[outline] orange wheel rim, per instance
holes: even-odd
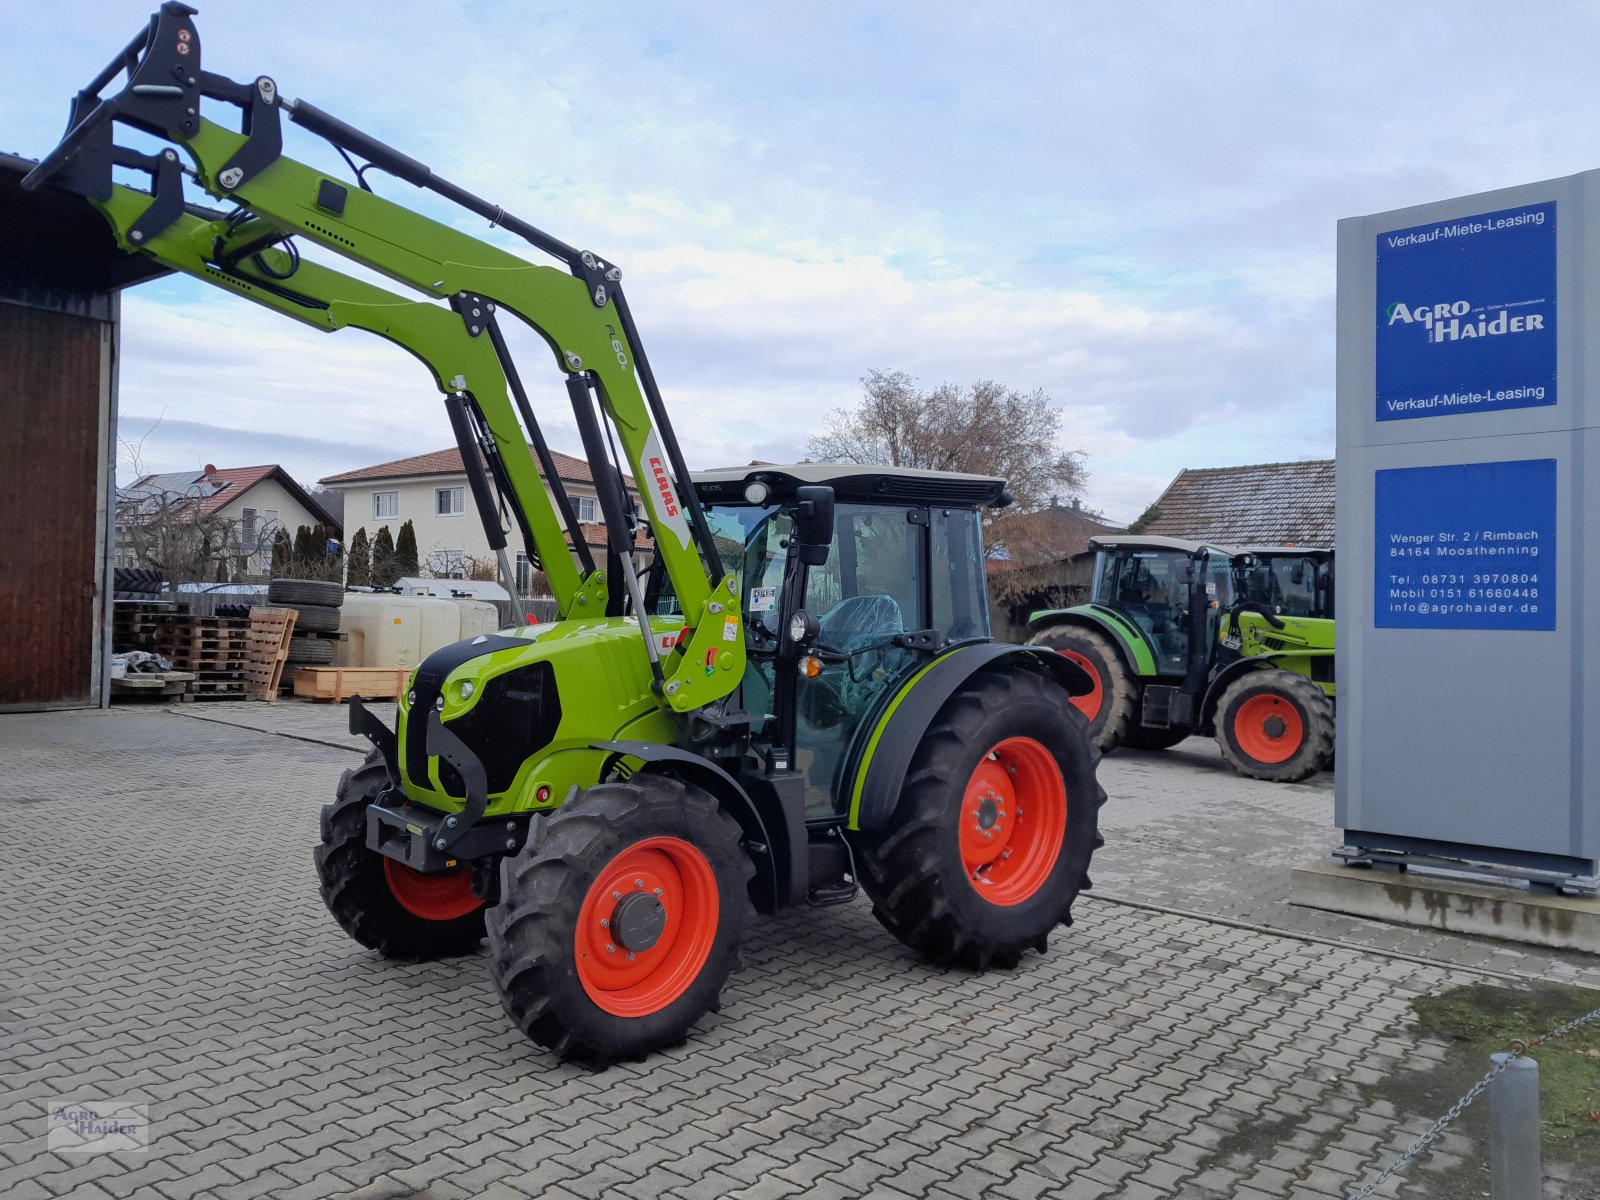
[[[415,916],[430,921],[448,921],[469,914],[484,903],[473,891],[468,871],[464,867],[445,874],[424,874],[385,856],[383,863],[385,876],[391,892],[400,905]]]
[[[621,1017],[639,1017],[658,1012],[680,998],[707,963],[716,936],[720,907],[716,877],[703,853],[686,840],[658,836],[630,845],[604,866],[588,890],[581,908],[575,939],[576,974],[590,999],[604,1011]]]
[[[1062,649],[1059,653],[1082,668],[1092,681],[1093,689],[1085,695],[1070,697],[1070,702],[1080,710],[1088,720],[1093,721],[1099,714],[1103,701],[1103,688],[1100,673],[1094,663],[1085,656],[1074,651]]]
[[[1067,794],[1059,766],[1051,752],[1034,738],[1016,737],[1000,741],[983,756],[967,783],[961,807],[959,835],[960,850],[967,878],[981,897],[1000,907],[1021,904],[1037,893],[1049,877],[1059,857],[1067,823]]]
[[[1248,698],[1237,709],[1233,725],[1234,739],[1243,752],[1259,762],[1276,764],[1288,760],[1301,748],[1305,736],[1304,723],[1298,709],[1284,697],[1263,693]]]

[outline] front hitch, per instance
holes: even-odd
[[[349,700],[349,730],[351,734],[367,738],[378,751],[384,763],[391,788],[398,788],[401,783],[398,764],[397,735],[366,707],[362,697],[355,695]]]
[[[397,736],[354,698],[350,718],[352,732],[365,736],[380,750],[395,786],[367,809],[367,847],[427,875],[448,870],[463,860],[473,861],[513,851],[522,844],[528,822],[527,813],[487,822],[482,821],[488,804],[486,771],[480,759],[465,743],[442,724],[436,711],[427,712],[426,753],[444,759],[460,774],[466,789],[466,804],[460,813],[445,814],[405,799],[399,784],[399,773],[394,761]]]

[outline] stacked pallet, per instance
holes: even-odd
[[[162,619],[175,611],[175,605],[171,603],[132,603],[117,601],[113,607],[113,646],[116,651],[137,650],[154,651]]]
[[[197,617],[185,614],[168,614],[161,619],[155,638],[154,652],[168,659],[176,670],[194,672],[197,678],[189,685],[190,693],[200,698],[243,698],[247,685],[244,673],[247,655],[250,620],[242,617]]]
[[[247,694],[256,699],[276,702],[290,651],[298,613],[295,609],[262,606],[251,609],[244,672]]]

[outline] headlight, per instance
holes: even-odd
[[[748,503],[755,505],[765,505],[771,495],[772,489],[767,483],[759,480],[749,482],[745,487],[743,494]]]
[[[470,700],[475,693],[475,686],[472,681],[468,680],[462,682],[459,686],[459,692],[460,696],[463,701]]]
[[[817,636],[818,626],[816,619],[806,610],[801,609],[792,614],[788,624],[788,635],[791,642],[798,645],[807,645]]]

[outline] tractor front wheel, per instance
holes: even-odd
[[[915,752],[890,826],[858,837],[863,882],[879,921],[896,937],[931,960],[974,967],[1015,967],[1026,948],[1045,949],[1048,932],[1070,921],[1070,909],[1080,891],[1090,886],[1087,872],[1093,851],[1099,846],[1098,811],[1106,798],[1095,777],[1100,755],[1089,736],[1086,719],[1055,684],[1025,670],[975,676],[944,705]]]
[[[1084,670],[1094,685],[1086,695],[1072,697],[1071,703],[1085,716],[1090,736],[1102,752],[1109,752],[1127,740],[1133,724],[1137,692],[1137,680],[1116,647],[1107,635],[1092,629],[1075,625],[1059,625],[1045,628],[1031,637],[1028,644],[1053,649]]]
[[[386,769],[375,751],[360,768],[342,775],[335,803],[322,809],[321,843],[313,853],[324,901],[331,915],[355,941],[392,959],[420,961],[473,952],[484,936],[484,903],[472,890],[469,870],[464,866],[442,874],[423,874],[366,847],[366,811],[387,781]]]
[[[1225,759],[1240,773],[1251,778],[1280,782],[1300,782],[1332,763],[1334,744],[1334,705],[1316,684],[1296,673],[1279,669],[1251,670],[1227,686],[1219,700],[1214,719],[1217,741]]]
[[[522,851],[501,861],[501,900],[488,919],[492,975],[506,1011],[527,1036],[565,1058],[581,1059],[596,1067],[683,1042],[699,1017],[718,1007],[721,988],[739,963],[741,941],[754,913],[747,891],[755,867],[741,847],[741,829],[705,791],[673,779],[642,774],[628,781],[600,784],[533,825]]]

